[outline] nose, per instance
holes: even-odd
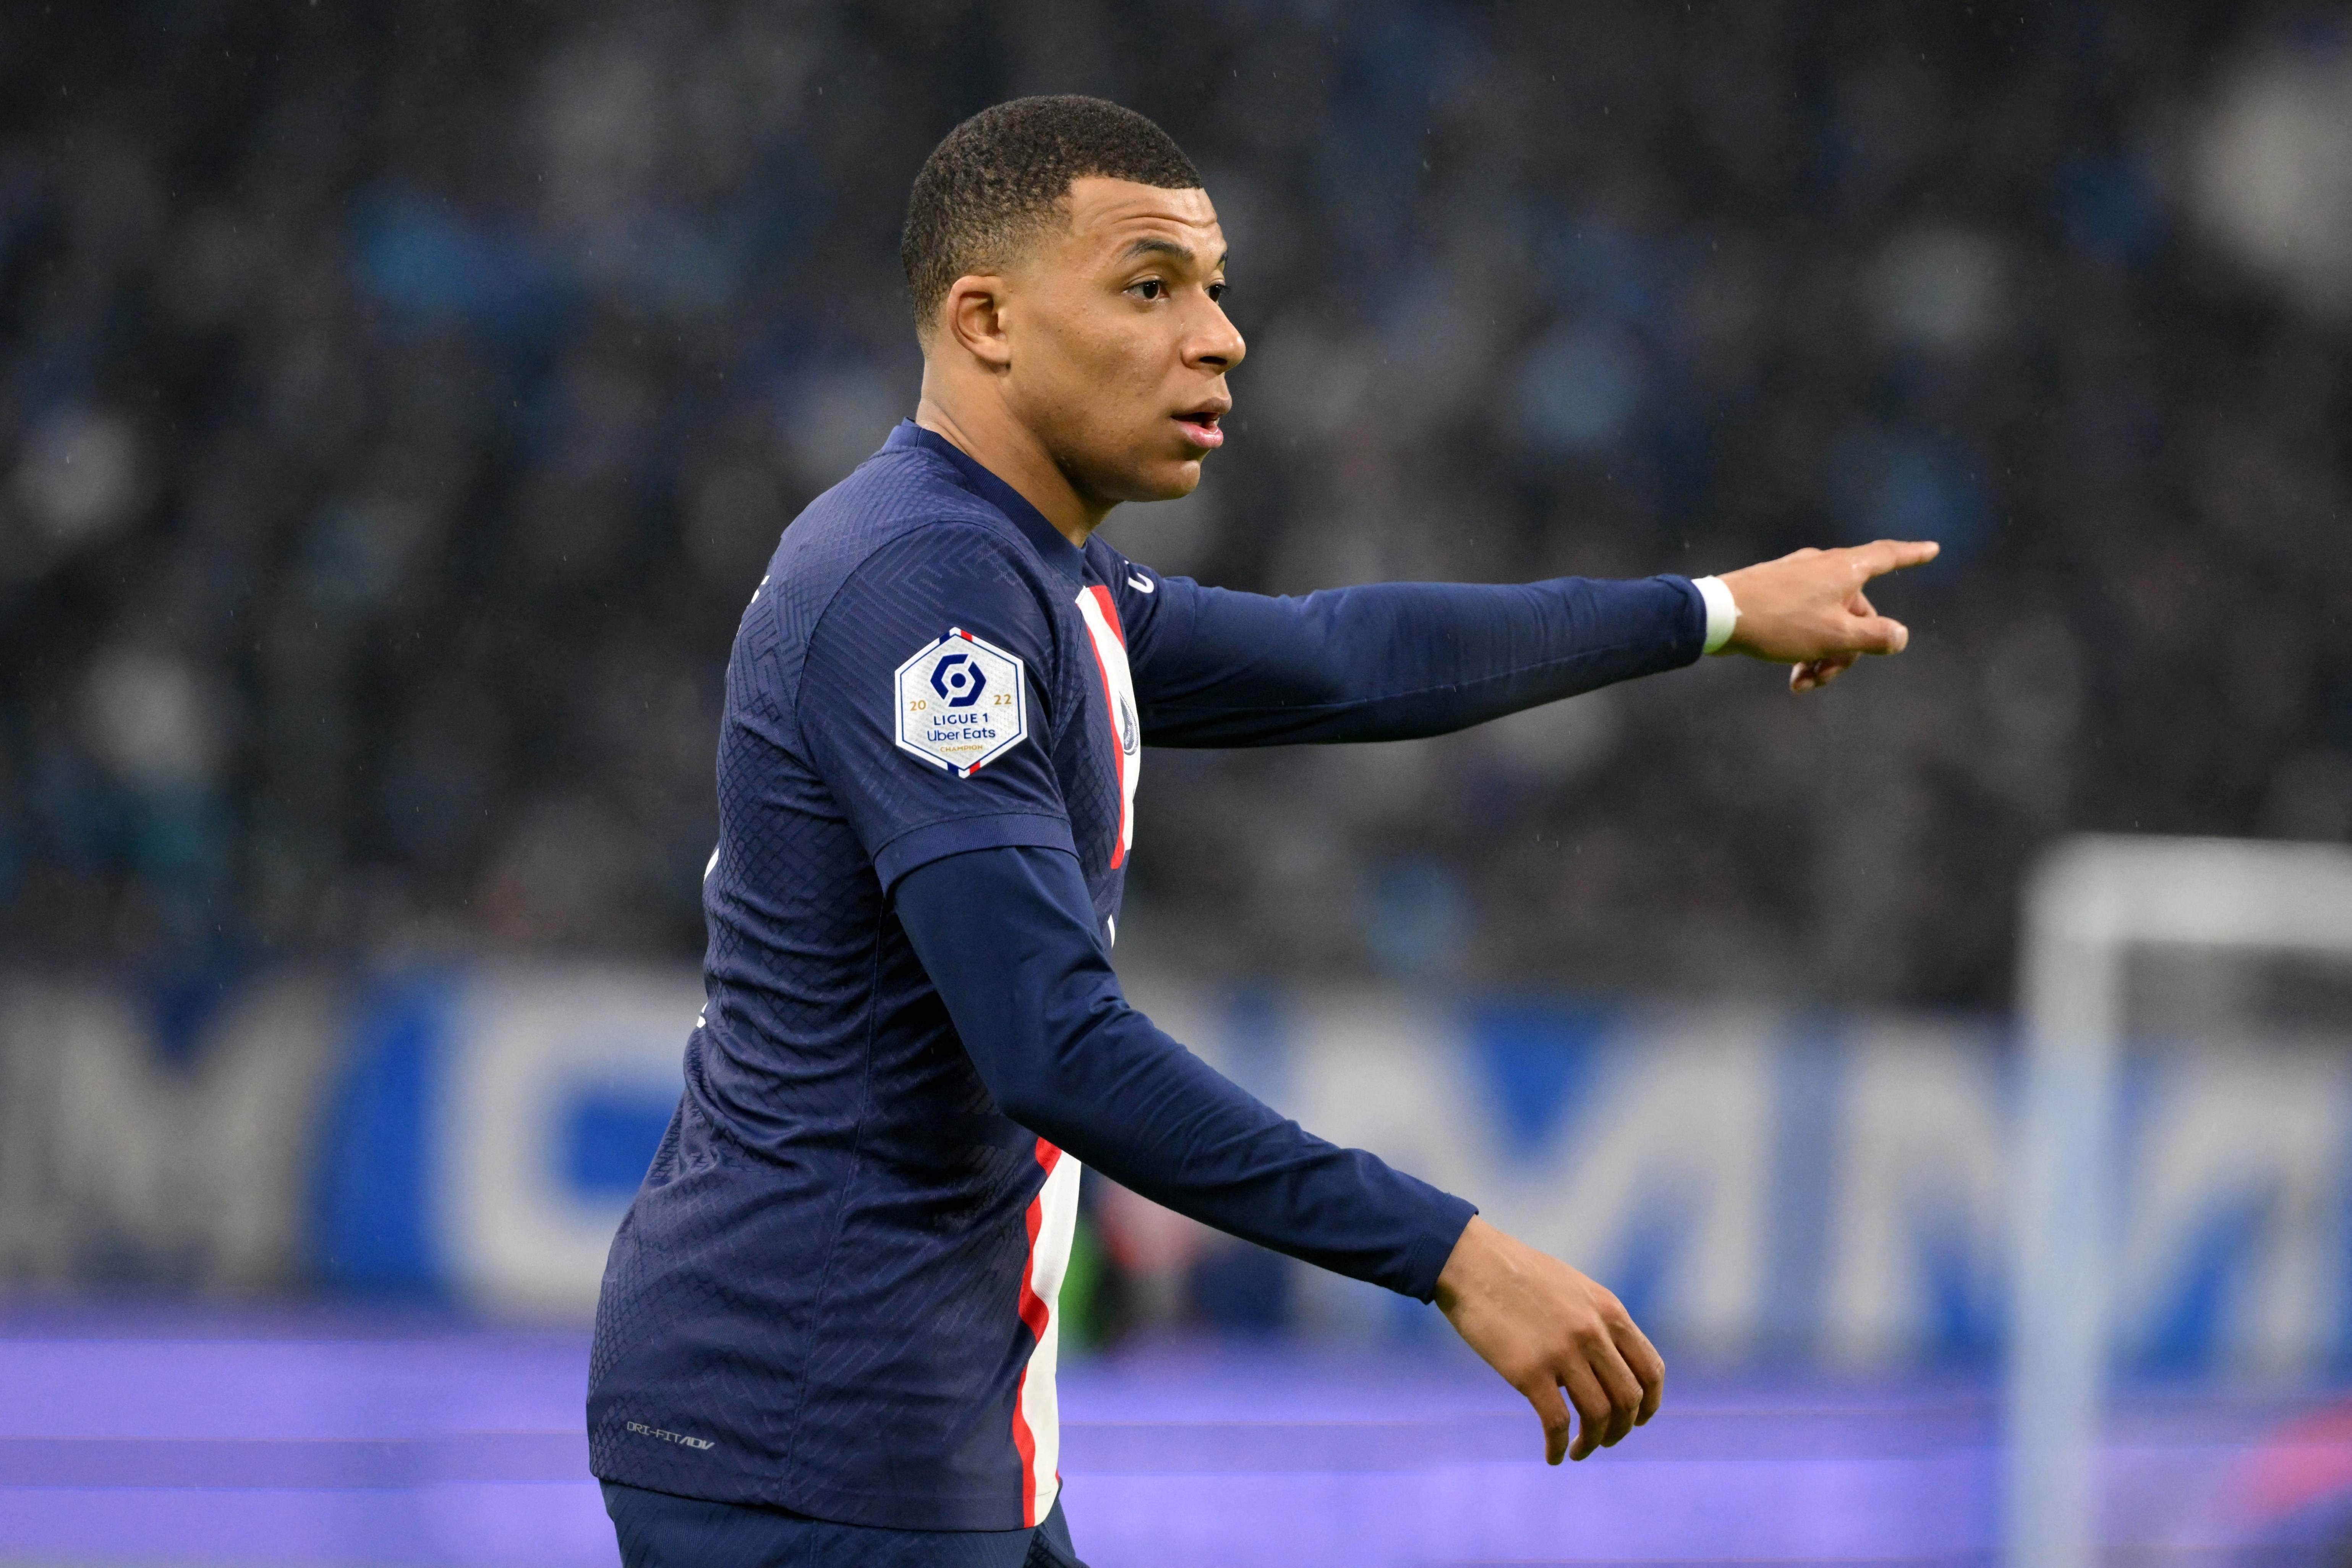
[[[1237,366],[1246,354],[1246,342],[1215,300],[1206,300],[1207,315],[1187,342],[1185,357],[1187,366],[1222,373]]]

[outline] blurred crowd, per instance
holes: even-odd
[[[1234,248],[1229,308],[1251,343],[1228,443],[1194,499],[1116,513],[1108,537],[1163,570],[1278,593],[1370,580],[1717,572],[1804,545],[1931,536],[1945,558],[1878,595],[1915,632],[1912,651],[1800,700],[1766,667],[1724,659],[1433,742],[1150,758],[1125,936],[1156,955],[1224,973],[2005,1005],[2021,872],[2053,835],[2079,828],[2346,837],[2352,830],[2352,14],[2325,7],[2078,0],[2032,5],[1208,0],[1179,10],[1061,0],[600,4],[144,2],[0,10],[0,951],[19,963],[157,965],[550,949],[683,957],[698,952],[719,677],[737,618],[783,524],[911,412],[919,369],[895,249],[907,184],[938,136],[986,102],[1029,91],[1097,91],[1158,118],[1202,164]]]

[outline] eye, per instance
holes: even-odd
[[[1213,302],[1221,302],[1228,286],[1223,279],[1209,284],[1206,291]]]
[[[1165,284],[1158,279],[1147,279],[1129,286],[1127,291],[1147,300],[1156,300],[1165,293]]]

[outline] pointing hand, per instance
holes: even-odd
[[[1936,542],[1882,540],[1866,545],[1825,551],[1810,549],[1721,575],[1739,611],[1730,639],[1717,651],[1793,664],[1790,690],[1803,692],[1829,683],[1864,654],[1886,655],[1903,651],[1909,635],[1904,625],[1877,614],[1862,590],[1871,578],[1932,561],[1940,550]]]

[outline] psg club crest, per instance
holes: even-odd
[[[1026,735],[1025,671],[1020,658],[956,627],[898,667],[894,677],[898,748],[964,777],[1023,741]]]

